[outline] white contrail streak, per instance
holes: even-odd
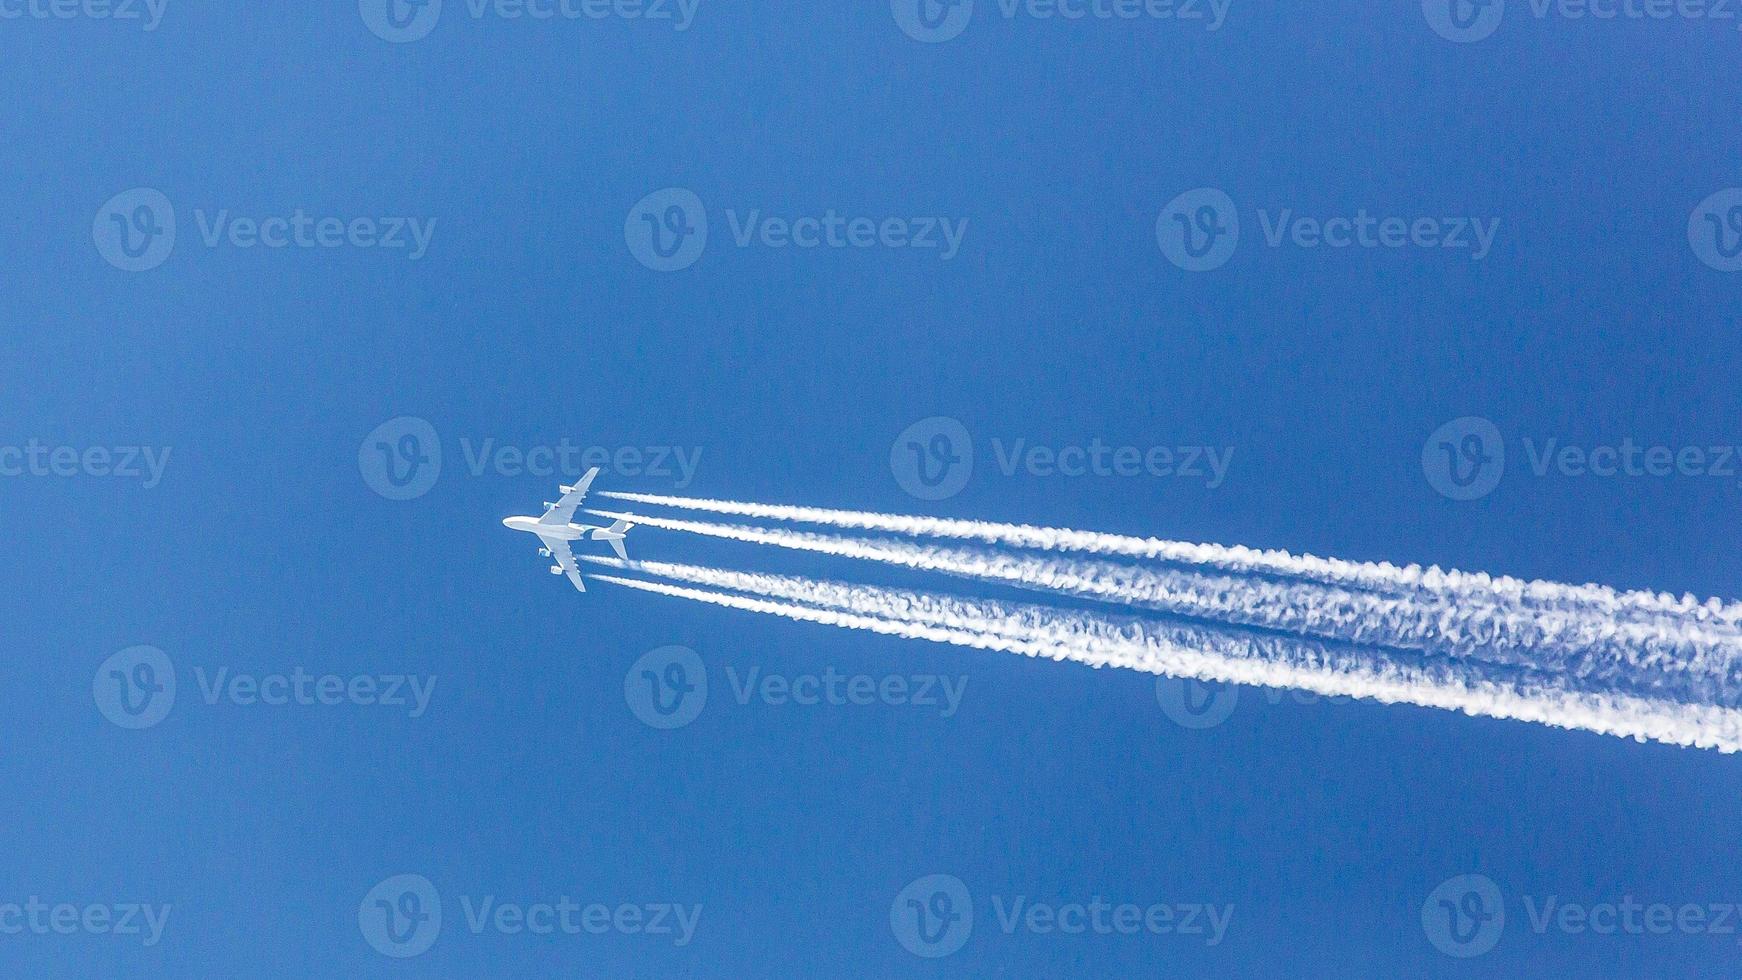
[[[1571,690],[1537,676],[1497,670],[1489,677],[1476,664],[1450,662],[1394,663],[1355,647],[1339,652],[1321,645],[1272,636],[1243,636],[1225,631],[1120,620],[1088,613],[809,580],[664,564],[623,563],[599,558],[605,564],[683,576],[753,596],[603,575],[593,577],[635,589],[799,620],[976,648],[1128,668],[1204,680],[1301,689],[1329,696],[1347,696],[1462,711],[1466,713],[1730,752],[1742,751],[1742,712],[1719,706],[1677,703],[1622,694]]]
[[[1588,606],[1615,616],[1674,616],[1735,626],[1742,623],[1742,603],[1725,603],[1715,598],[1701,602],[1689,595],[1617,590],[1596,584],[1575,585],[1409,565],[1360,562],[1236,546],[1213,545],[1036,526],[609,491],[601,491],[600,496],[638,503],[761,519],[809,523],[914,536],[951,538],[1046,551],[1078,551],[1110,556],[1167,561],[1237,573],[1287,576],[1354,588],[1412,592],[1424,590],[1454,593],[1467,598],[1558,605]]]
[[[1742,644],[1701,624],[1619,623],[1596,615],[1467,604],[1432,595],[1404,598],[1298,582],[1232,578],[1164,568],[1143,568],[1097,560],[943,547],[926,543],[817,534],[781,528],[746,527],[641,515],[633,518],[649,526],[745,542],[879,562],[1153,609],[1195,618],[1340,641],[1417,650],[1460,659],[1480,660],[1584,678],[1586,683],[1689,701],[1733,704],[1742,686],[1735,681]],[[595,509],[609,519],[628,515]]]

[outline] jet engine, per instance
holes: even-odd
[[[562,574],[562,569],[560,565],[551,565],[549,569],[551,574],[555,575]]]
[[[551,551],[547,548],[540,547],[539,554],[544,557],[551,557],[552,555]]]

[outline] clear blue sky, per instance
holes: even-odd
[[[450,0],[415,41],[383,41],[355,3],[250,7],[169,0],[156,27],[1,0],[0,139],[0,408],[0,520],[12,558],[0,565],[0,736],[0,972],[21,976],[1712,976],[1734,969],[1735,934],[1601,935],[1530,923],[1542,902],[1738,903],[1736,759],[1407,707],[1279,702],[1247,690],[1221,725],[1191,730],[1161,710],[1153,677],[829,630],[599,586],[579,596],[499,521],[553,498],[558,478],[468,465],[479,447],[682,447],[701,456],[681,493],[1014,520],[1739,597],[1737,477],[1578,477],[1531,472],[1529,444],[1732,446],[1742,441],[1737,279],[1689,246],[1690,213],[1741,178],[1735,21],[1571,19],[1512,0],[1490,37],[1447,41],[1415,3],[1231,4],[1219,29],[1179,19],[1042,19],[979,0],[958,37],[917,42],[886,4],[701,3],[687,29],[644,19],[509,19]],[[991,443],[1234,447],[1226,480],[1002,474]],[[1233,905],[1226,936],[1057,934],[998,921],[1016,895],[1029,902]],[[912,704],[739,704],[732,678],[820,674],[967,677],[955,714]],[[1314,247],[1266,236],[1285,210],[1293,218],[1498,219],[1490,249]],[[628,929],[531,936],[466,919],[486,895],[498,902],[702,907],[690,941]],[[1464,415],[1489,419],[1506,442],[1507,472],[1491,493],[1463,502],[1434,491],[1420,458],[1430,432]],[[891,474],[890,445],[915,420],[956,418],[975,441],[975,471],[956,495],[918,500]],[[1465,873],[1496,882],[1508,916],[1497,944],[1469,960],[1440,953],[1421,921],[1430,892]],[[904,888],[932,874],[960,879],[976,911],[971,935],[946,957],[911,954],[890,921]],[[1168,202],[1195,188],[1218,188],[1236,208],[1241,239],[1218,269],[1182,269],[1157,242]],[[693,722],[655,729],[630,708],[638,658],[668,644],[695,650],[711,688]],[[347,684],[435,677],[425,710],[371,703],[260,704],[212,679],[289,677],[299,670]],[[406,501],[370,489],[367,436],[400,415],[428,421],[444,456],[435,484]],[[366,933],[373,888],[403,873],[429,880],[444,920],[427,952],[391,958]],[[661,272],[632,248],[640,200],[674,186],[703,203],[710,237],[688,268]],[[112,684],[156,677],[105,661],[139,644],[162,650],[178,689],[166,717],[137,730],[113,722]],[[867,571],[642,531],[630,538],[637,556],[847,576]],[[872,246],[797,248],[747,217],[828,217],[876,220]],[[156,943],[101,926],[127,902],[170,908]],[[670,493],[682,479],[628,461],[598,486]],[[121,460],[84,453],[140,445],[159,454],[160,478],[101,474]],[[888,244],[919,234],[919,217],[965,228],[955,252]],[[69,935],[29,927],[30,898],[79,909]],[[422,253],[379,244],[403,217],[428,234]],[[159,213],[132,189],[154,188],[175,212],[173,249]]]

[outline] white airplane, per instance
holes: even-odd
[[[599,467],[593,467],[573,486],[560,486],[563,497],[556,503],[545,502],[546,512],[539,518],[519,516],[505,518],[502,522],[507,528],[536,534],[542,543],[539,553],[556,561],[549,569],[552,574],[565,574],[578,591],[586,591],[568,542],[587,538],[608,542],[619,558],[627,559],[624,538],[633,525],[620,519],[607,527],[571,524],[572,515],[583,500],[591,483],[599,472]]]

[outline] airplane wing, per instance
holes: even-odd
[[[585,593],[586,590],[569,546],[569,541],[540,534],[538,537],[571,582],[580,591]]]
[[[543,524],[566,525],[571,521],[575,511],[584,499],[590,485],[601,469],[595,466],[589,469],[575,486],[564,488],[564,496],[542,516],[539,523]]]

